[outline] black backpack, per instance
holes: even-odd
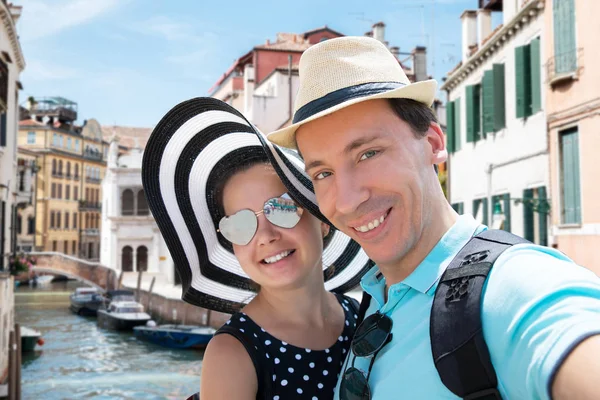
[[[430,318],[430,328],[431,346],[435,366],[444,385],[456,395],[467,400],[492,400],[501,399],[497,386],[497,379],[483,335],[481,319],[482,290],[488,275],[498,257],[507,249],[516,244],[529,242],[522,238],[502,230],[486,230],[475,236],[462,248],[451,262],[441,278],[434,297]],[[364,292],[361,302],[357,324],[361,322],[370,303],[371,296]]]

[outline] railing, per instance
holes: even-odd
[[[101,181],[101,179],[100,178],[86,177],[86,182],[89,183],[100,183]]]
[[[548,59],[546,64],[547,72],[547,79],[549,84],[552,85],[564,80],[576,79],[580,70],[583,66],[583,48],[579,48],[568,52],[558,54]]]
[[[84,151],[83,155],[84,157],[85,158],[93,160],[102,160],[103,156],[101,152],[98,152]]]
[[[88,236],[98,236],[99,234],[99,229],[95,228],[89,228],[85,229],[82,229],[82,234]]]
[[[86,200],[79,200],[79,208],[80,210],[89,209],[94,209],[98,210],[102,208],[102,203],[100,202],[90,202]]]
[[[61,172],[57,172],[53,171],[52,174],[53,177],[60,178],[64,178],[64,174]]]

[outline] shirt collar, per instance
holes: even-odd
[[[439,279],[449,264],[458,252],[471,238],[475,234],[487,229],[485,226],[481,225],[470,215],[460,215],[454,224],[443,236],[427,256],[407,278],[400,282],[393,285],[389,288],[389,293],[394,293],[401,286],[407,286],[425,294],[432,295],[433,293],[432,288]],[[375,266],[364,275],[361,281],[361,287],[379,302],[382,307],[383,303],[383,294],[385,286],[385,278],[381,276],[379,269]]]

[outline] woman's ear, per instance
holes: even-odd
[[[321,223],[321,227],[322,237],[324,238],[329,234],[330,230],[330,226],[322,222]]]

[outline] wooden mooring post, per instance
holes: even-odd
[[[143,271],[141,269],[138,273],[137,285],[136,294],[136,301],[138,302],[140,301],[140,297],[141,285]]]
[[[14,330],[9,333],[9,365],[8,388],[8,400],[21,400],[21,339],[20,328],[17,323]]]
[[[152,295],[156,277],[153,277],[152,279],[148,293],[147,310],[148,313],[152,312],[151,311],[152,300]]]
[[[121,288],[122,282],[124,271],[121,271],[118,279],[117,287],[114,289],[119,290]]]
[[[20,324],[15,324],[15,338],[17,346],[17,351],[16,358],[17,356],[17,361],[16,376],[17,374],[16,383],[16,396],[17,394],[16,400],[21,400],[21,380],[22,364],[21,333]]]

